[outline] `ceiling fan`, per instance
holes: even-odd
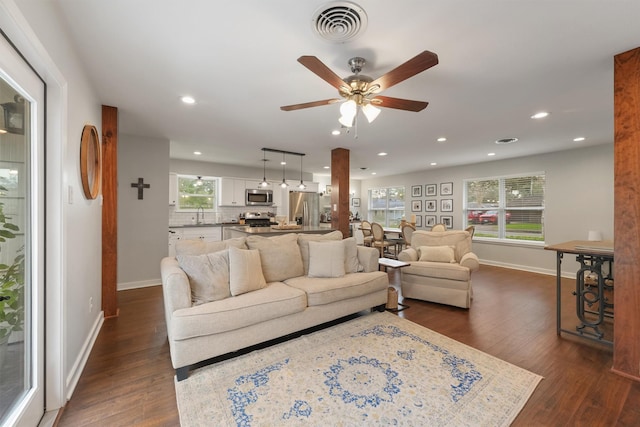
[[[380,111],[377,107],[384,107],[417,112],[425,109],[429,102],[409,100],[378,95],[376,94],[438,64],[438,57],[434,52],[424,51],[382,76],[374,80],[370,76],[359,74],[366,62],[362,57],[351,58],[348,62],[353,75],[342,79],[331,70],[315,56],[302,56],[297,60],[304,66],[337,89],[341,97],[279,107],[284,111],[290,111],[332,104],[345,100],[340,109],[342,114],[339,122],[350,128],[353,124],[359,106],[370,123],[376,118]]]

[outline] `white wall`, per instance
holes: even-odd
[[[117,278],[119,290],[160,284],[160,260],[168,254],[168,235],[169,213],[168,209],[169,179],[169,140],[149,138],[120,134],[118,144],[118,265]],[[143,200],[138,200],[138,190],[131,187],[131,183],[137,183],[139,178],[143,178],[145,183],[151,187],[143,190]]]
[[[372,188],[391,186],[405,186],[408,195],[407,200],[411,201],[410,192],[411,186],[447,182],[453,182],[454,218],[454,228],[461,228],[464,219],[462,212],[463,180],[467,179],[537,172],[546,172],[545,213],[545,244],[551,244],[574,240],[586,240],[589,230],[601,230],[604,239],[613,239],[613,143],[598,146],[540,155],[433,170],[366,180],[362,182],[362,206],[367,206],[368,190]],[[547,251],[541,246],[536,247],[499,243],[488,243],[475,239],[474,250],[484,263],[546,273],[555,274],[555,252]],[[576,270],[577,264],[567,257],[562,266],[564,274],[573,274]],[[406,218],[412,214],[409,201],[406,205]]]
[[[79,168],[79,148],[82,129],[85,124],[94,124],[101,135],[101,104],[93,92],[88,77],[85,73],[65,35],[64,26],[59,23],[54,2],[21,2],[17,4],[9,0],[0,0],[8,9],[19,11],[13,19],[21,25],[17,32],[8,32],[13,41],[47,83],[47,179],[46,183],[47,201],[47,311],[46,315],[47,335],[46,357],[47,371],[47,409],[52,410],[62,406],[73,390],[87,357],[102,320],[101,301],[101,208],[99,200],[88,201],[83,196]],[[88,303],[93,299],[93,309]]]

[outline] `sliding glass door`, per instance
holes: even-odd
[[[0,425],[37,425],[44,412],[44,284],[44,241],[44,190],[42,177],[44,172],[44,83],[0,33]]]

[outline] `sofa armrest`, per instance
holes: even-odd
[[[185,272],[180,268],[177,260],[172,257],[166,257],[161,260],[161,274],[165,311],[167,324],[170,324],[170,318],[174,311],[192,306],[191,297],[191,290],[188,278]]]
[[[378,271],[379,267],[378,263],[379,255],[379,250],[375,248],[363,246],[357,246],[357,255],[359,263],[363,266],[363,272],[369,272]]]
[[[413,262],[418,260],[418,256],[417,251],[413,248],[408,248],[400,252],[397,257],[399,261],[408,262]]]
[[[459,264],[462,266],[469,268],[470,271],[474,271],[479,269],[480,264],[479,263],[479,259],[475,253],[471,252],[467,252],[461,259]]]

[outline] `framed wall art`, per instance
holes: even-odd
[[[360,207],[360,198],[352,198],[352,206],[355,207]]]
[[[412,197],[422,197],[422,186],[420,185],[415,185],[411,187],[412,191]]]
[[[416,217],[415,226],[418,227],[422,227],[422,215],[417,215]]]
[[[435,199],[429,199],[425,201],[425,211],[428,212],[436,212],[437,210],[437,200]]]
[[[440,223],[444,224],[445,225],[447,229],[449,229],[453,228],[453,216],[447,216],[441,215],[440,218]]]
[[[422,210],[422,200],[412,200],[411,211],[414,212],[421,212]]]
[[[431,227],[436,224],[437,220],[437,219],[436,215],[425,215],[425,227]]]
[[[440,211],[443,212],[452,212],[453,210],[453,199],[441,199],[440,204]]]
[[[437,196],[437,185],[435,184],[426,184],[425,187],[425,195],[426,197]]]
[[[440,186],[440,195],[443,196],[449,196],[453,194],[453,183],[451,182],[447,182],[445,183],[441,183]]]

